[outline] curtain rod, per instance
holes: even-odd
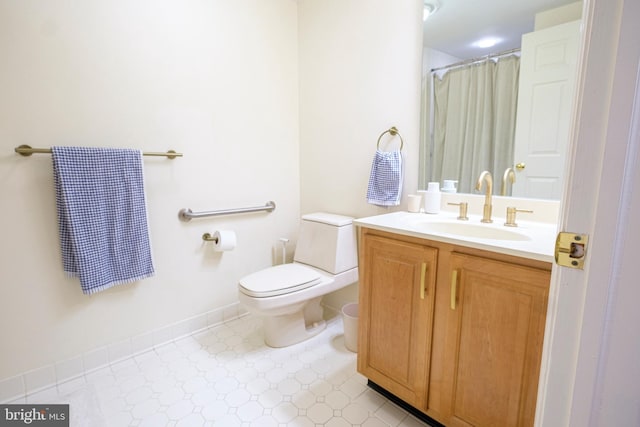
[[[465,60],[445,66],[431,69],[430,71],[433,72],[458,67],[465,65],[467,65],[497,57],[506,56],[520,51],[520,47],[512,49],[497,53],[474,58]]]

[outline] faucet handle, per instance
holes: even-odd
[[[516,214],[517,212],[526,213],[533,213],[533,210],[526,210],[518,209],[515,207],[507,207],[507,211],[505,226],[513,227],[517,227],[517,223],[515,222],[516,218]]]
[[[459,220],[467,220],[469,219],[467,215],[468,209],[468,203],[466,202],[461,202],[457,203],[448,203],[448,205],[460,206],[459,207],[459,216],[456,218]]]

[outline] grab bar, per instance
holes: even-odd
[[[274,201],[269,201],[263,206],[230,209],[199,212],[194,212],[190,209],[186,208],[180,210],[178,215],[180,220],[187,222],[195,218],[201,218],[205,217],[225,215],[254,212],[263,211],[271,212],[277,207]]]

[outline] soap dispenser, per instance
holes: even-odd
[[[432,214],[436,214],[440,212],[441,204],[441,193],[439,187],[439,182],[429,182],[426,190],[423,195],[424,199],[424,209],[425,213]]]

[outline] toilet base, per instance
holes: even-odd
[[[277,348],[286,347],[309,339],[317,335],[326,328],[326,323],[323,319],[323,310],[320,305],[321,297],[317,297],[309,301],[304,308],[293,313],[263,317],[263,322],[265,343],[269,346]]]

